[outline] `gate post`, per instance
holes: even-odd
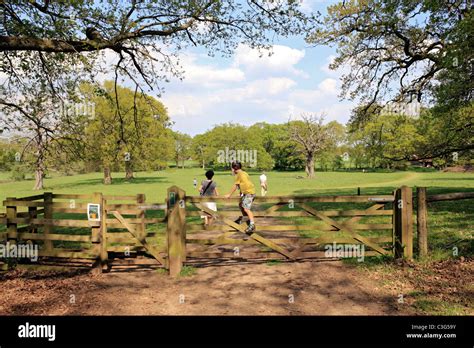
[[[18,235],[17,232],[17,222],[15,221],[17,218],[17,207],[11,202],[9,206],[9,201],[14,201],[17,199],[14,197],[10,197],[6,198],[6,206],[6,210],[7,224],[6,222],[7,230],[7,242],[6,246],[9,247],[10,244],[17,244]],[[6,259],[4,268],[7,269],[11,266],[9,264]]]
[[[427,189],[424,187],[417,187],[417,227],[418,247],[419,257],[421,258],[425,257],[428,253],[427,228],[427,220],[428,216],[427,207]]]
[[[105,207],[106,201],[105,201],[102,193],[96,192],[93,195],[93,203],[100,204],[100,221],[98,226],[95,222],[91,224],[91,240],[93,247],[93,251],[96,257],[95,261],[94,261],[92,266],[95,273],[101,273],[108,269],[108,262],[107,243],[106,236],[107,232],[106,219],[106,211]]]
[[[167,192],[167,209],[168,213],[167,226],[167,239],[168,265],[169,274],[174,277],[178,276],[180,274],[183,264],[186,260],[186,238],[185,219],[186,215],[185,208],[185,191],[176,186],[171,186]]]
[[[395,258],[402,258],[413,259],[413,215],[412,188],[403,185],[401,188],[397,189],[395,193],[394,210],[394,221],[395,251]]]
[[[44,220],[52,220],[53,218],[53,193],[51,192],[45,192],[44,195]],[[53,226],[50,221],[48,221],[44,224],[43,231],[43,232],[45,236],[44,245],[45,251],[50,252],[52,252],[53,248],[53,241],[48,238],[49,234],[53,232]]]

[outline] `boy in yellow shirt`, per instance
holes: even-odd
[[[255,189],[254,185],[251,181],[248,174],[242,170],[242,166],[240,162],[233,162],[231,166],[232,170],[235,175],[235,181],[230,193],[225,196],[229,199],[235,191],[239,188],[241,200],[240,198],[239,208],[241,209],[242,215],[235,222],[239,224],[241,223],[244,215],[247,215],[249,218],[249,225],[245,232],[250,233],[255,230],[254,216],[251,210],[252,203],[255,197]]]

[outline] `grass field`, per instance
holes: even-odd
[[[298,179],[297,176],[304,176],[303,172],[273,172],[267,173],[269,188],[269,195],[287,195],[291,194],[300,195],[327,194],[353,194],[357,192],[357,187],[361,187],[362,193],[390,193],[393,189],[403,185],[428,187],[430,193],[457,191],[474,191],[474,173],[415,172],[405,171],[389,173],[335,172],[317,172],[315,180]],[[149,202],[163,202],[167,188],[175,184],[184,189],[188,195],[198,194],[193,187],[193,177],[200,181],[205,178],[203,170],[196,168],[187,169],[170,169],[159,172],[138,172],[135,179],[130,182],[124,181],[124,173],[113,173],[114,181],[112,185],[103,185],[101,173],[94,173],[71,176],[53,176],[45,179],[45,191],[52,191],[56,193],[84,193],[100,192],[107,194],[133,195],[139,193],[145,193]],[[0,173],[0,197],[2,201],[7,197],[20,197],[37,194],[32,188],[34,184],[33,180],[28,180],[15,182],[9,179],[10,173]],[[219,191],[222,195],[228,192],[232,184],[233,178],[230,172],[216,172],[214,179],[218,184]],[[258,185],[258,177],[261,173],[250,173],[254,183]]]

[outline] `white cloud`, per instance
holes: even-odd
[[[219,84],[226,83],[239,82],[245,80],[245,75],[243,71],[236,67],[231,67],[221,68],[211,65],[197,64],[197,56],[192,54],[188,54],[181,57],[181,62],[184,72],[184,84],[197,84],[209,87],[215,87]]]
[[[339,91],[338,82],[338,81],[332,78],[328,78],[324,80],[318,85],[318,89],[325,95],[337,95]]]
[[[247,71],[260,74],[269,73],[269,74],[282,73],[290,74],[303,77],[307,77],[307,73],[294,67],[305,57],[305,50],[300,50],[281,45],[274,45],[272,50],[260,52],[245,45],[239,45],[235,52],[235,56],[233,65],[236,67],[242,67]],[[272,55],[268,55],[271,51]]]
[[[287,91],[293,87],[296,86],[296,82],[294,80],[287,78],[269,78],[267,79],[261,79],[253,81],[247,84],[243,87],[226,90],[224,90],[219,94],[225,97],[223,99],[239,101],[245,99],[256,99],[275,96],[282,93]]]
[[[174,122],[176,117],[182,118],[186,118],[192,116],[201,115],[205,115],[205,109],[209,106],[205,100],[204,100],[198,95],[180,93],[176,93],[168,94],[166,93],[161,99],[164,104],[168,110],[169,114]]]
[[[317,89],[298,89],[292,92],[289,96],[290,101],[294,104],[301,105],[307,105],[312,104],[316,102],[323,102],[328,99],[336,98],[339,92],[339,88],[338,81],[331,78],[327,78],[318,84]]]

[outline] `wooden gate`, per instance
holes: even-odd
[[[119,264],[123,261],[129,266],[138,254],[148,254],[157,260],[161,265],[166,267],[166,246],[157,247],[150,243],[155,236],[159,239],[165,239],[166,233],[166,204],[146,204],[144,194],[132,196],[119,196],[105,195],[101,193],[87,194],[61,194],[45,193],[39,195],[20,198],[11,197],[2,202],[8,212],[4,215],[0,215],[0,224],[6,224],[7,228],[5,232],[0,231],[0,239],[12,243],[33,243],[38,246],[38,256],[49,258],[61,258],[71,264],[82,264],[86,265],[92,261],[92,266],[100,271],[110,268],[113,264]],[[100,204],[100,221],[87,221],[87,203]],[[146,211],[162,212],[160,217],[146,217]],[[153,232],[146,229],[149,224],[154,224]]]
[[[389,195],[337,196],[315,196],[311,197],[291,196],[257,197],[254,203],[255,222],[257,227],[255,233],[245,234],[246,224],[239,225],[233,221],[241,214],[238,205],[238,198],[229,199],[217,197],[185,197],[189,206],[186,211],[186,253],[189,262],[193,259],[224,258],[231,259],[288,259],[293,260],[309,258],[327,258],[329,248],[338,245],[357,245],[364,248],[363,256],[387,255],[412,256],[411,231],[411,189],[404,187]],[[216,222],[207,228],[198,218],[206,212]],[[203,204],[210,201],[217,202],[217,213]]]
[[[238,207],[239,198],[205,197],[187,196],[179,187],[169,187],[165,204],[146,204],[144,195],[128,196],[109,196],[98,193],[89,195],[44,193],[40,195],[21,198],[10,197],[5,200],[6,214],[0,216],[0,224],[6,225],[6,230],[0,229],[0,240],[15,243],[29,242],[39,246],[39,256],[68,259],[74,261],[89,260],[97,270],[107,269],[123,261],[129,266],[133,257],[140,254],[156,259],[161,267],[169,269],[171,275],[177,276],[185,262],[201,262],[206,259],[265,259],[281,259],[296,260],[310,258],[339,258],[339,254],[328,254],[328,247],[339,245],[363,246],[363,256],[384,255],[413,258],[412,190],[405,186],[388,195],[320,196],[290,196],[256,197],[253,210],[256,218],[256,231],[249,234],[245,233],[246,225],[233,222],[240,214]],[[88,203],[100,204],[100,221],[88,221],[86,212]],[[208,227],[203,225],[202,215],[213,216],[214,222]],[[210,201],[217,202],[218,210],[213,211],[203,204]]]

